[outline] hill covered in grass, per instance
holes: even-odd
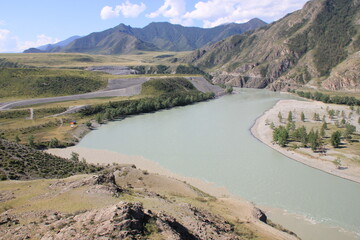
[[[13,97],[46,97],[79,94],[98,90],[106,86],[106,80],[103,74],[85,71],[77,70],[49,69],[32,68],[30,69],[6,68],[0,70],[0,98]]]
[[[71,176],[77,174],[98,172],[104,168],[88,164],[84,161],[79,159],[74,155],[73,159],[69,160],[46,153],[42,151],[36,150],[27,146],[19,144],[2,139],[0,139],[0,180],[8,180],[6,179],[18,180],[44,178],[62,178]]]
[[[143,84],[141,93],[145,95],[154,95],[169,94],[182,92],[197,91],[193,84],[186,79],[184,78],[156,78],[148,81]]]

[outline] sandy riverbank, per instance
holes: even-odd
[[[337,154],[335,150],[329,150],[327,155],[322,156],[318,153],[314,153],[309,149],[301,149],[302,153],[289,150],[273,143],[272,138],[272,130],[269,125],[272,121],[276,126],[280,124],[278,118],[278,113],[281,112],[283,117],[286,118],[289,111],[292,111],[296,121],[299,121],[300,117],[299,116],[301,112],[310,118],[314,112],[319,113],[321,117],[326,114],[327,107],[336,110],[343,111],[347,114],[350,112],[349,107],[339,105],[327,104],[320,102],[308,102],[293,100],[280,100],[274,107],[267,111],[260,117],[256,121],[251,129],[251,133],[259,140],[275,150],[290,158],[309,166],[320,170],[330,174],[360,183],[360,167],[346,161],[342,169],[337,169],[332,161],[335,160],[334,155]],[[349,119],[350,123],[358,127],[359,127],[354,117],[353,119]],[[330,118],[326,120],[330,123]],[[357,156],[348,156],[352,158]]]

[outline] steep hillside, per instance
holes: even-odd
[[[98,33],[93,33],[85,37],[76,40],[72,42],[64,47],[60,49],[54,49],[55,52],[77,52],[81,53],[104,54],[123,54],[130,53],[136,50],[143,50],[152,51],[159,50],[157,47],[150,43],[143,42],[134,36],[122,31],[121,30],[120,26]]]
[[[215,74],[214,82],[230,84],[234,86],[279,89],[294,88],[305,85],[310,85],[333,90],[352,89],[359,84],[360,77],[358,52],[360,48],[360,16],[359,12],[360,6],[360,0],[313,0],[305,4],[304,8],[286,16],[278,21],[253,32],[233,36],[210,46],[195,51],[184,61],[203,68],[211,69]]]
[[[103,169],[103,167],[95,166],[82,161],[75,157],[71,160],[58,157],[29,147],[2,139],[0,139],[0,180],[8,180],[6,179],[18,180],[44,178],[61,178],[83,173],[92,173]]]
[[[167,51],[184,51],[193,50],[202,47],[207,44],[212,43],[233,35],[238,34],[264,26],[267,24],[259,19],[253,19],[248,22],[243,24],[236,24],[234,23],[206,29],[197,27],[185,27],[164,22],[152,23],[143,28],[134,28],[121,24],[113,28],[100,32],[92,33],[87,36],[73,40],[65,46],[59,46],[47,49],[31,49],[25,51],[27,52],[35,52],[40,50],[44,52],[74,52],[98,54],[125,54],[140,50],[154,51],[158,50]]]
[[[214,43],[232,35],[238,34],[264,26],[267,24],[259,19],[253,19],[248,22],[243,24],[238,24],[234,23],[225,25],[218,26],[213,28],[185,27],[178,25],[174,25],[166,22],[160,23],[152,23],[142,29],[134,29],[135,36],[144,41],[152,43],[162,50],[177,51],[184,51],[193,50],[204,46],[210,43]]]

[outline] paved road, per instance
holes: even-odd
[[[31,99],[16,101],[10,102],[0,103],[0,110],[4,110],[22,106],[39,104],[55,102],[71,101],[75,100],[84,99],[98,98],[105,97],[130,96],[137,95],[141,93],[141,84],[138,82],[145,83],[144,78],[131,78],[127,80],[129,81],[126,87],[115,89],[111,86],[112,90],[105,90],[94,92],[82,94],[66,96],[54,97],[45,98]],[[121,78],[121,82],[125,81]],[[121,84],[118,85],[121,87]],[[115,84],[111,85],[114,86]]]
[[[55,102],[71,101],[75,100],[108,97],[128,96],[132,96],[137,95],[141,93],[141,85],[151,78],[138,78],[116,79],[110,80],[106,89],[99,91],[88,93],[75,95],[45,98],[31,99],[10,102],[0,103],[0,110],[5,110],[10,109],[16,107],[39,104]],[[210,84],[207,80],[202,77],[187,77],[199,91],[206,92],[214,92],[218,97],[224,93],[223,89],[217,86]]]

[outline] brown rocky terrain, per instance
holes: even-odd
[[[195,51],[183,61],[211,71],[214,76],[214,83],[223,83],[234,86],[254,88],[269,88],[275,90],[285,90],[289,88],[296,88],[303,86],[322,88],[329,90],[349,90],[358,91],[360,75],[359,66],[360,35],[359,28],[359,14],[360,4],[358,0],[345,1],[339,0],[311,0],[302,9],[290,14],[275,22],[252,32],[234,36],[214,44]]]
[[[6,181],[0,182],[0,201],[1,205],[0,224],[0,239],[40,239],[44,240],[67,239],[231,239],[296,239],[293,235],[277,230],[265,224],[267,220],[265,214],[255,207],[233,211],[242,207],[234,201],[217,199],[185,183],[172,178],[150,173],[128,165],[114,165],[102,173],[95,175],[79,175],[63,179],[19,181]]]

